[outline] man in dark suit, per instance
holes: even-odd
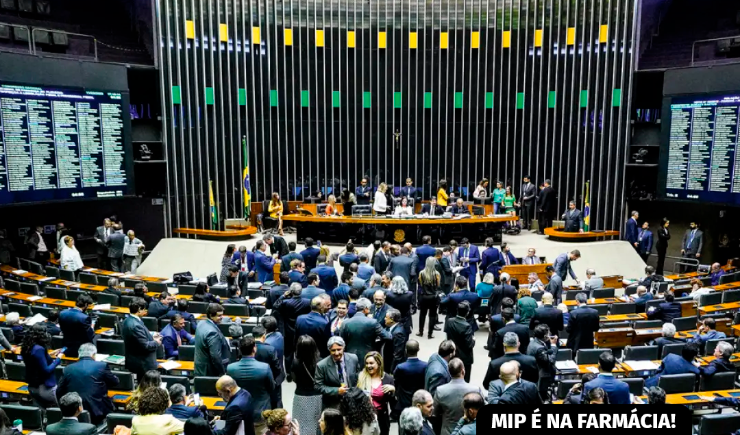
[[[248,272],[240,271],[239,266],[231,264],[233,265],[228,266],[228,273],[225,285],[226,284],[229,287],[234,286],[238,288],[243,294],[247,294],[250,277]]]
[[[351,353],[345,352],[345,341],[340,337],[334,336],[329,339],[327,346],[331,355],[323,359],[317,364],[315,376],[315,388],[322,393],[322,397],[323,409],[330,408],[338,408],[340,397],[346,393],[348,389],[356,385],[359,373],[362,369],[357,356]]]
[[[466,300],[458,304],[456,317],[447,317],[444,331],[447,335],[447,339],[456,343],[456,356],[463,362],[465,369],[465,381],[470,383],[470,375],[474,358],[473,349],[475,345],[474,332],[467,319],[471,310],[470,305]]]
[[[326,342],[331,335],[329,320],[325,317],[324,308],[324,300],[322,296],[316,296],[310,301],[311,311],[310,313],[297,316],[295,338],[297,342],[299,336],[306,335],[312,337],[319,347],[319,350],[322,357],[328,356],[328,350],[319,345]]]
[[[449,246],[445,246],[441,251],[439,250],[435,253],[435,257],[437,260],[437,265],[435,268],[440,274],[440,288],[445,295],[447,295],[452,291],[454,284],[454,275],[451,264],[450,259],[452,252],[452,248]]]
[[[243,245],[238,247],[238,251],[233,254],[231,262],[233,265],[237,266],[238,270],[242,272],[248,276],[248,280],[252,281],[256,279],[254,254]]]
[[[276,262],[276,259],[266,253],[267,247],[264,241],[258,240],[256,244],[255,257],[255,267],[257,275],[257,281],[261,283],[273,280],[274,272],[274,266]]]
[[[491,314],[489,317],[489,330],[487,342],[485,349],[489,351],[489,358],[492,354],[491,351],[494,346],[494,339],[497,331],[506,326],[507,321],[505,321],[500,313],[498,314]],[[513,311],[516,305],[513,299],[506,297],[501,302],[501,310],[508,308]],[[519,323],[521,317],[517,314],[514,314],[514,322]]]
[[[301,254],[295,252],[297,246],[296,242],[292,241],[288,243],[289,253],[281,257],[281,271],[287,271],[291,270],[291,264],[293,260],[299,260],[303,262],[305,260]]]
[[[278,259],[282,259],[282,257],[288,255],[290,251],[287,243],[283,237],[276,235],[272,235],[268,234],[268,235],[263,236],[262,240],[270,247],[270,252],[273,257],[276,253]]]
[[[480,274],[483,276],[488,273],[493,274],[495,280],[498,280],[501,264],[503,260],[501,257],[500,251],[495,247],[493,238],[488,237],[485,241],[486,249],[481,253],[480,270]]]
[[[386,303],[386,295],[385,290],[377,290],[373,296],[373,301],[374,303],[371,308],[370,314],[379,324],[383,324],[387,312],[390,307]]]
[[[391,334],[386,330],[376,321],[368,316],[371,304],[369,300],[363,298],[357,301],[357,311],[356,315],[344,322],[339,330],[339,335],[346,344],[346,351],[360,358],[359,364],[361,368],[364,367],[364,358],[367,353],[371,351],[376,340],[391,340]]]
[[[635,250],[639,250],[638,230],[639,224],[638,226],[637,220],[639,217],[639,213],[636,211],[632,211],[631,216],[626,223],[625,235],[625,239],[632,245]]]
[[[428,203],[423,204],[421,209],[421,213],[431,216],[442,216],[444,213],[444,209],[437,205],[437,199],[433,196]]]
[[[368,186],[368,178],[362,178],[359,186],[356,188],[355,193],[356,201],[358,205],[369,205],[371,200],[372,190],[372,186]]]
[[[498,399],[498,404],[519,405],[538,405],[542,403],[537,387],[536,382],[527,381],[524,377],[518,361],[509,361],[501,365],[500,372],[501,381],[506,385],[513,384],[506,388]]]
[[[187,299],[177,299],[174,310],[170,311],[166,314],[166,318],[171,319],[176,315],[180,315],[186,322],[190,322],[190,325],[188,331],[190,333],[194,332],[197,325],[197,322],[194,315],[188,311],[189,303]]]
[[[284,323],[285,367],[291,367],[296,342],[298,337],[296,334],[296,321],[299,316],[310,312],[310,301],[301,298],[301,286],[296,283],[291,286],[289,291],[279,298],[275,306]]]
[[[562,215],[562,219],[565,221],[564,226],[564,232],[583,232],[583,216],[580,210],[577,209],[574,201],[569,201],[568,210]]]
[[[448,364],[450,360],[454,358],[456,349],[455,343],[449,340],[446,340],[439,344],[438,352],[434,354],[429,358],[427,368],[425,374],[425,384],[424,389],[433,395],[439,386],[449,383],[451,380]]]
[[[253,401],[249,392],[239,387],[234,379],[227,375],[220,377],[216,384],[216,389],[219,397],[227,403],[220,417],[225,423],[224,428],[213,431],[215,435],[235,435],[239,432],[239,428],[243,425],[244,435],[255,435],[255,430],[253,418],[254,410]]]
[[[339,264],[343,267],[345,272],[348,271],[351,264],[359,264],[359,256],[355,252],[355,247],[353,242],[349,241],[345,246],[344,252],[338,258]]]
[[[647,262],[653,247],[653,233],[649,229],[649,222],[644,222],[638,234],[639,253],[643,261]]]
[[[304,289],[308,284],[305,273],[305,264],[303,261],[296,259],[291,262],[290,270],[289,275],[290,283],[299,283]]]
[[[115,407],[108,395],[108,391],[119,385],[119,380],[111,371],[106,362],[95,361],[96,347],[91,342],[81,345],[79,352],[79,361],[65,367],[56,392],[57,396],[61,398],[68,393],[76,393],[81,397],[83,406],[90,414],[92,424],[98,424],[105,420],[107,414],[115,411]]]
[[[97,433],[97,429],[95,425],[88,423],[80,423],[77,418],[83,411],[83,402],[80,396],[76,393],[72,392],[64,395],[60,400],[59,406],[63,417],[61,421],[47,426],[44,432],[49,435],[93,435]]]
[[[102,226],[97,227],[94,235],[94,239],[96,243],[97,267],[101,269],[110,269],[109,265],[108,254],[107,240],[112,232],[112,223],[109,218],[105,218]]]
[[[112,278],[109,278],[107,283],[107,287],[103,292],[103,293],[115,295],[119,297],[123,294],[119,288],[119,282],[118,278],[114,277],[110,277]]]
[[[56,336],[61,335],[61,329],[59,326],[59,310],[53,309],[48,312],[47,320],[41,323],[46,327],[48,333],[52,336]]]
[[[667,291],[664,295],[664,302],[659,304],[658,307],[651,307],[647,310],[648,320],[655,320],[660,319],[664,323],[672,323],[673,319],[682,317],[682,307],[680,303],[675,301],[675,297],[672,291]]]
[[[255,429],[257,433],[264,433],[267,428],[265,422],[262,412],[271,408],[271,395],[275,388],[275,384],[272,372],[268,364],[256,360],[255,357],[257,350],[256,342],[254,338],[250,336],[243,336],[239,342],[239,346],[242,356],[241,360],[227,365],[226,374],[232,378],[237,384],[241,388],[248,391],[252,397],[253,415],[253,421],[255,425]]]
[[[629,384],[615,378],[613,374],[613,370],[616,364],[616,360],[611,351],[611,350],[602,353],[599,357],[599,374],[596,379],[586,383],[583,387],[582,400],[587,397],[590,390],[596,388],[602,388],[607,394],[609,398],[609,404],[619,404],[630,405],[630,399]]]
[[[107,240],[108,252],[108,258],[111,268],[114,272],[123,272],[123,252],[126,239],[120,224],[114,224],[112,228],[113,232],[109,236]]]
[[[515,256],[511,253],[511,249],[505,241],[501,245],[501,255],[500,253],[501,261],[501,266],[517,265],[520,263]]]
[[[423,418],[422,429],[419,435],[435,435],[434,429],[431,420],[433,417],[434,406],[433,397],[430,393],[422,388],[415,391],[412,397],[412,405],[420,410]],[[398,386],[398,380],[396,380],[396,386]]]
[[[167,291],[164,291],[155,298],[153,298],[149,305],[148,310],[148,317],[153,317],[158,319],[165,316],[171,310],[175,300],[174,295],[172,298]]]
[[[499,378],[501,366],[505,363],[513,360],[518,361],[521,367],[522,374],[522,378],[536,384],[539,379],[539,369],[535,358],[524,353],[520,352],[521,347],[519,338],[515,332],[507,332],[503,337],[502,342],[505,352],[500,356],[494,359],[489,363],[487,371],[483,381],[484,388],[488,390],[490,382],[494,381]]]
[[[690,228],[685,233],[682,239],[681,250],[681,254],[683,258],[694,259],[700,258],[703,245],[703,232],[699,230],[696,222],[690,222]]]
[[[333,291],[329,292],[332,302],[332,306],[336,307],[339,300],[350,300],[349,294],[354,277],[353,273],[346,271],[341,274],[341,281],[339,285]]]
[[[412,405],[412,398],[415,392],[424,389],[424,380],[427,363],[418,358],[419,344],[416,340],[410,339],[405,344],[405,348],[407,357],[406,361],[396,366],[393,375],[395,382],[397,402],[393,412],[399,415],[406,408]]]
[[[223,304],[236,305],[248,305],[248,300],[242,296],[242,290],[238,286],[234,285],[230,285],[227,289],[228,294],[229,298]],[[246,293],[246,291],[243,292]]]
[[[313,238],[306,237],[304,241],[305,249],[299,253],[306,265],[307,270],[311,270],[316,267],[317,263],[317,259],[320,254],[320,249],[314,246],[315,243]]]
[[[523,183],[520,192],[520,197],[522,208],[522,213],[523,229],[531,229],[531,222],[534,218],[534,207],[537,194],[536,186],[530,182],[530,177],[526,175],[523,179]]]
[[[319,280],[318,287],[330,294],[338,285],[338,278],[336,270],[333,267],[326,264],[327,258],[323,255],[317,256],[318,266],[310,270],[310,273],[318,274]]]
[[[527,350],[527,355],[534,357],[537,362],[539,369],[539,382],[538,387],[541,397],[549,403],[550,399],[548,390],[555,378],[558,347],[558,339],[557,335],[550,335],[550,330],[547,325],[541,324],[535,328],[534,333]]]
[[[422,237],[422,245],[416,249],[416,254],[418,258],[417,270],[417,274],[422,271],[425,267],[427,258],[435,256],[436,250],[431,244],[432,240],[431,236],[426,235]]]
[[[495,334],[493,340],[493,347],[489,351],[489,356],[492,360],[503,356],[506,351],[505,348],[505,335],[510,332],[517,335],[519,344],[519,351],[525,355],[530,340],[529,333],[529,329],[527,325],[519,324],[514,321],[514,314],[512,309],[504,309],[501,313],[502,318],[506,324],[503,328],[499,329]]]
[[[85,313],[89,307],[94,304],[92,298],[86,294],[83,294],[78,297],[74,307],[62,311],[59,315],[59,325],[63,335],[63,345],[68,349],[64,352],[66,356],[74,358],[78,356],[77,353],[80,346],[85,343],[90,343],[94,341],[95,333],[92,324],[92,318]]]
[[[557,256],[553,264],[554,269],[556,274],[564,281],[567,277],[568,273],[572,279],[579,283],[578,279],[572,268],[571,262],[578,260],[581,256],[580,251],[578,250],[573,250],[569,253],[563,253]]]
[[[391,339],[384,343],[382,352],[384,363],[388,373],[393,373],[398,365],[402,363],[406,360],[406,347],[407,337],[404,326],[401,322],[401,313],[393,307],[387,310],[385,318],[383,320],[383,325],[388,329]]]
[[[391,243],[386,241],[382,243],[381,248],[376,252],[376,253],[373,259],[373,266],[377,274],[381,274],[387,270],[391,259],[391,255],[390,251]]]
[[[194,359],[195,371],[195,376],[220,376],[225,373],[226,367],[230,360],[231,351],[229,341],[225,338],[218,325],[222,321],[224,308],[221,304],[210,303],[206,310],[207,319],[199,321],[196,331],[194,344],[195,348],[195,355]]]
[[[130,314],[123,322],[121,330],[121,334],[124,342],[124,346],[126,354],[125,365],[126,369],[137,375],[137,379],[142,379],[146,371],[157,369],[156,352],[158,347],[162,342],[162,336],[153,337],[146,327],[141,319],[148,314],[146,303],[142,298],[133,298],[129,305]]]
[[[462,238],[460,246],[457,251],[458,257],[462,267],[464,268],[460,271],[460,275],[466,277],[469,282],[469,288],[474,290],[477,276],[477,266],[480,259],[479,251],[477,246],[471,244],[468,238]]]
[[[320,281],[319,276],[315,273],[309,273],[306,279],[308,286],[302,290],[301,297],[309,301],[313,299],[313,298],[322,294],[327,294],[326,291],[320,288]]]
[[[687,342],[683,339],[675,336],[676,332],[676,327],[671,323],[664,323],[662,327],[662,336],[655,339],[650,342],[650,345],[658,346],[658,355],[662,355],[662,351],[664,346],[668,344],[682,344]]]
[[[466,205],[464,205],[464,202],[462,198],[457,198],[456,202],[451,206],[451,213],[454,215],[461,215],[470,214],[470,211]]]
[[[729,372],[736,372],[736,367],[730,360],[734,350],[733,344],[723,341],[718,343],[714,350],[713,355],[714,359],[710,361],[708,365],[699,367],[700,373],[703,378],[707,378],[712,376],[716,373]]]
[[[560,331],[562,331],[564,326],[563,317],[563,312],[557,308],[553,306],[553,295],[550,293],[544,293],[542,297],[542,306],[537,308],[531,320],[530,319],[529,329],[533,331],[539,324],[543,324],[547,325],[552,334],[556,334]]]
[[[479,329],[474,317],[474,314],[480,305],[480,299],[476,293],[468,290],[468,280],[462,276],[458,276],[455,280],[455,290],[441,300],[440,305],[447,308],[447,317],[450,318],[457,315],[457,311],[460,303],[466,301],[469,303],[470,310],[467,314],[466,318],[474,333]]]
[[[189,344],[194,343],[194,337],[185,330],[185,319],[179,314],[175,314],[171,319],[170,323],[161,330],[162,342],[165,352],[165,358],[172,358],[176,359],[179,358],[179,347],[183,342]]]
[[[410,177],[405,180],[406,185],[400,188],[400,197],[405,197],[411,200],[415,199],[417,194],[417,189],[413,185],[413,181]]]
[[[506,298],[516,301],[518,297],[517,289],[509,284],[510,278],[509,273],[502,273],[499,278],[501,280],[499,285],[494,286],[489,302],[489,306],[492,314],[501,314],[502,306],[501,302]]]
[[[401,254],[391,259],[387,270],[393,273],[394,277],[401,276],[409,287],[410,288],[412,276],[416,276],[415,264],[414,260],[411,256],[411,252],[405,247],[401,247]]]
[[[550,179],[544,181],[544,186],[540,191],[537,197],[537,206],[539,215],[538,222],[538,234],[544,234],[544,229],[552,226],[552,215],[554,211],[555,193],[550,184]]]
[[[170,399],[171,405],[165,410],[165,414],[172,415],[179,420],[185,421],[190,418],[204,418],[207,411],[204,406],[197,406],[197,404],[190,406],[193,401],[192,396],[187,396],[185,386],[179,383],[176,383],[171,385],[168,391]]]
[[[566,331],[568,332],[567,347],[572,349],[574,358],[579,349],[592,349],[594,346],[594,333],[598,331],[600,326],[598,310],[587,307],[587,297],[585,293],[579,293],[576,297],[578,307],[570,312],[570,318],[566,327]]]
[[[700,369],[693,365],[693,362],[699,353],[701,347],[696,343],[688,343],[681,349],[681,355],[673,354],[667,354],[661,362],[660,369],[651,377],[645,381],[645,388],[655,387],[658,385],[660,377],[664,375],[670,375],[692,373],[698,376],[700,373]],[[672,326],[671,324],[665,324]],[[675,326],[674,331],[675,334]]]
[[[550,279],[550,280],[545,287],[545,291],[551,294],[553,298],[555,306],[563,301],[563,279],[555,272],[555,268],[551,266],[545,266],[545,272]]]

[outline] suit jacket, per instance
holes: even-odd
[[[467,318],[467,320],[474,332],[479,329],[474,317],[474,315],[479,307],[481,302],[479,297],[475,291],[463,290],[451,293],[445,297],[440,302],[442,306],[446,306],[448,318],[457,315],[457,308],[459,304],[464,301],[469,301],[471,309]]]
[[[413,258],[407,255],[401,255],[392,258],[388,266],[388,270],[392,272],[396,276],[401,276],[410,288],[411,277],[416,275],[416,265]]]
[[[465,255],[466,248],[460,246],[457,250],[458,258],[462,259],[462,258],[467,256],[469,260],[466,267],[465,263],[460,265],[464,267],[460,272],[461,275],[467,277],[475,275],[477,272],[477,265],[480,260],[480,256],[478,247],[471,244],[468,250],[467,255]]]
[[[330,407],[337,409],[340,397],[338,393],[338,389],[346,380],[340,379],[337,367],[337,365],[330,355],[320,361],[317,365],[314,381],[316,389],[322,393],[323,409]],[[347,386],[350,387],[357,385],[359,373],[362,369],[357,356],[351,353],[344,351],[344,373],[348,381]]]
[[[639,250],[641,254],[648,254],[652,251],[653,241],[653,234],[650,230],[645,230],[642,234],[641,240],[638,235],[639,245]]]
[[[304,288],[308,287],[307,276],[302,273],[296,270],[291,270],[289,273],[290,284],[295,283],[299,283]]]
[[[366,354],[373,350],[374,344],[377,338],[384,340],[391,340],[391,334],[373,319],[361,315],[357,315],[343,322],[339,330],[339,334],[346,343],[345,354],[348,352],[360,358],[359,366],[364,368],[364,359]]]
[[[546,291],[550,292],[553,296],[556,303],[562,302],[563,285],[563,281],[561,277],[557,274],[553,274],[550,278],[550,280],[546,286]]]
[[[424,269],[426,263],[426,259],[430,257],[434,257],[435,253],[436,253],[436,249],[430,245],[426,244],[416,248],[415,252],[418,258],[418,262],[416,271],[417,273]]]
[[[539,379],[539,368],[534,357],[518,352],[511,352],[505,354],[502,356],[492,360],[489,364],[483,382],[483,388],[488,389],[491,382],[500,378],[500,369],[503,364],[510,361],[516,361],[520,363],[521,378],[536,384]]]
[[[311,285],[312,286],[308,286],[302,290],[301,294],[301,298],[311,301],[313,298],[322,294],[326,294],[326,291],[318,287]]]
[[[94,239],[96,239],[96,253],[99,255],[107,255],[108,249],[106,242],[107,242],[107,238],[105,232],[105,226],[98,226],[95,231],[94,235]],[[110,230],[112,234],[112,227]]]
[[[564,232],[577,232],[581,229],[583,229],[583,216],[581,211],[577,209],[572,210],[568,209],[563,215],[565,220],[564,227]]]
[[[149,304],[147,317],[153,317],[158,319],[165,316],[172,308],[171,306],[163,304],[159,299],[153,299]]]
[[[284,379],[285,375],[281,361],[278,357],[276,349],[270,344],[257,341],[256,344],[257,349],[255,357],[254,357],[256,361],[264,363],[268,365],[274,379],[276,386],[280,385]]]
[[[553,189],[550,185],[550,187],[544,187],[539,193],[537,199],[537,206],[538,210],[548,216],[551,215],[554,208],[555,194]]]
[[[344,300],[349,301],[349,292],[351,288],[346,283],[342,283],[332,291],[330,293],[329,291],[332,302],[332,306],[335,308],[340,300]]]
[[[49,435],[92,435],[97,434],[97,428],[92,424],[79,422],[75,419],[71,419],[63,418],[62,420],[56,423],[48,425],[45,430],[45,433]]]
[[[265,344],[273,347],[278,362],[281,374],[275,377],[275,379],[277,384],[281,384],[285,378],[284,353],[284,336],[279,332],[278,331],[267,334],[265,338]],[[258,344],[258,352],[257,359],[264,362],[260,357],[260,347]]]
[[[368,281],[375,272],[375,271],[374,267],[367,263],[360,263],[358,267],[357,277],[361,279],[361,280]]]
[[[366,205],[370,204],[371,199],[373,190],[371,186],[367,185],[364,187],[360,185],[356,188],[355,193],[356,201],[358,205]],[[366,197],[365,194],[370,194]]]
[[[270,256],[266,255],[263,251],[257,250],[255,253],[255,267],[257,275],[257,280],[262,283],[273,280],[274,274],[274,267],[276,260]]]
[[[312,311],[310,313],[298,316],[296,323],[296,328],[295,339],[297,343],[298,336],[307,335],[313,338],[319,348],[320,354],[324,357],[329,355],[329,352],[325,345],[331,336],[330,325],[326,317],[319,313]]]
[[[421,212],[423,214],[427,214],[432,215],[431,205],[430,203],[426,203],[422,205]],[[444,213],[444,209],[440,206],[436,205],[438,206],[435,206],[433,215],[436,216],[442,216]]]
[[[294,351],[296,339],[295,331],[297,318],[303,314],[307,314],[311,311],[309,302],[301,297],[293,298],[286,298],[282,297],[278,300],[277,309],[284,321],[284,336],[285,354],[292,355]]]
[[[649,320],[659,319],[663,321],[663,323],[672,323],[673,319],[682,317],[682,308],[680,302],[664,302],[659,304],[657,308],[652,308],[648,310],[647,314]]]
[[[493,247],[487,247],[483,252],[481,256],[480,268],[481,274],[492,273],[497,280],[503,260],[501,256],[501,252],[497,248]]]
[[[473,330],[467,320],[457,316],[451,318],[448,314],[448,318],[445,324],[444,331],[447,335],[447,339],[453,341],[456,345],[456,356],[462,360],[462,362],[468,365],[472,365],[474,361],[473,349],[475,345],[475,343]]]
[[[693,238],[691,235],[692,230],[690,229],[685,232],[685,233],[682,239],[681,249],[686,251],[687,254],[692,254],[701,253],[703,245],[703,232],[697,228]]]
[[[412,198],[412,199],[416,197],[417,191],[416,187],[410,186],[404,186],[400,188],[400,196],[403,197]]]
[[[164,327],[160,333],[163,338],[162,342],[165,352],[165,358],[179,357],[179,347],[177,338],[178,334],[182,343],[194,344],[194,337],[186,331],[184,328],[179,331],[174,328],[171,323]]]
[[[350,252],[346,252],[338,257],[339,263],[344,269],[346,271],[348,271],[351,264],[359,264],[359,259],[358,255]]]
[[[519,405],[537,405],[542,403],[536,384],[525,380],[520,380],[520,381],[511,386],[502,393],[498,400],[498,404]]]
[[[198,323],[195,336],[195,355],[194,359],[195,371],[195,376],[220,376],[224,374],[231,355],[230,345],[216,324],[211,319],[207,319]]]
[[[307,248],[300,252],[300,254],[306,266],[306,270],[310,270],[316,267],[317,263],[317,259],[320,254],[320,249],[312,246],[312,247]]]
[[[588,397],[589,390],[596,388],[602,388],[607,394],[609,398],[609,404],[630,404],[630,397],[629,386],[628,384],[609,375],[599,374],[596,378],[588,382],[583,386],[582,399]]]
[[[551,345],[549,341],[544,342],[534,337],[530,342],[527,351],[527,355],[534,357],[537,362],[539,369],[539,378],[554,378],[556,372],[555,365],[557,358],[557,354],[558,350],[557,346]]]
[[[186,406],[181,404],[179,405],[172,405],[166,409],[165,414],[171,415],[179,420],[185,421],[188,419],[193,417],[198,418],[203,418],[204,416],[201,412],[200,407],[192,406]]]
[[[451,206],[451,213],[454,215],[470,214],[470,212],[469,208],[465,205],[458,207],[456,203]]]
[[[668,344],[681,344],[687,342],[683,339],[674,337],[659,337],[649,343],[650,345],[654,345],[658,346],[658,355],[662,355],[662,351],[664,346]]]
[[[551,334],[556,335],[564,329],[563,315],[562,311],[551,305],[543,305],[535,310],[535,313],[530,322],[529,326],[530,330],[534,330],[539,324],[546,324],[550,329]]]
[[[108,391],[119,385],[119,380],[111,371],[106,362],[96,361],[89,357],[83,357],[77,362],[66,366],[56,392],[58,399],[70,392],[77,392],[82,399],[84,409],[90,413],[92,421],[100,421],[108,414],[115,411],[115,407],[108,395]]]
[[[537,195],[536,186],[532,182],[522,184],[520,191],[520,196],[521,200],[525,203],[533,203],[535,200]]]
[[[383,353],[384,367],[387,368],[387,373],[393,373],[397,366],[406,361],[406,349],[407,335],[403,324],[397,324],[388,329],[391,339],[385,342],[383,346]]]
[[[412,396],[418,390],[425,388],[425,375],[428,364],[416,357],[410,357],[404,362],[396,366],[393,375],[395,382],[397,400],[395,409],[399,412],[412,405]]]
[[[264,421],[261,412],[271,408],[271,403],[270,396],[275,388],[275,384],[271,369],[268,364],[258,361],[253,357],[245,356],[240,361],[232,363],[227,366],[226,373],[234,379],[239,387],[249,392],[252,398],[253,416],[253,422],[260,422]]]
[[[269,245],[270,247],[270,251],[271,255],[278,254],[278,258],[280,259],[284,256],[290,253],[287,243],[283,237],[274,234],[273,239],[273,243]]]
[[[377,251],[373,259],[373,265],[375,272],[381,274],[388,269],[389,264],[391,259],[390,253],[386,254],[382,249]]]
[[[79,347],[83,344],[92,342],[95,335],[92,325],[92,320],[90,316],[75,308],[70,308],[60,312],[59,319],[59,325],[63,335],[63,345],[67,348],[65,355],[71,357],[77,357]]]
[[[600,289],[604,287],[604,282],[603,278],[598,277],[594,277],[584,281],[584,291],[588,293],[589,298],[592,290]]]
[[[634,218],[629,218],[626,223],[625,237],[628,242],[634,246],[635,243],[638,243],[638,225]]]
[[[424,389],[434,396],[436,391],[439,386],[444,385],[450,382],[451,376],[449,371],[448,362],[436,353],[434,353],[429,359],[425,374],[425,384]]]
[[[576,279],[576,276],[572,269],[571,265],[571,261],[568,253],[563,253],[557,256],[553,264],[553,268],[555,269],[555,273],[563,280],[567,279],[567,274],[570,274],[571,278]]]
[[[519,351],[525,355],[530,341],[529,332],[529,328],[526,324],[509,323],[500,329],[494,334],[493,347],[489,351],[489,357],[493,359],[503,356],[505,352],[503,344],[503,340],[506,333],[513,332],[519,337]]]
[[[501,252],[501,264],[502,266],[515,265],[519,264],[519,263],[515,256],[510,252]],[[507,262],[507,258],[508,260],[508,265]]]
[[[332,292],[338,285],[338,279],[336,271],[333,266],[324,265],[320,265],[315,268],[310,270],[311,273],[316,273],[319,277],[319,283],[318,287],[324,290],[328,293]]]
[[[143,323],[140,318],[130,315],[123,321],[121,334],[124,341],[124,346],[126,353],[125,366],[128,370],[141,376],[147,371],[156,369],[158,365],[156,358],[156,352],[159,345],[154,339]]]
[[[371,306],[370,312],[372,316],[379,324],[383,325],[383,323],[389,306],[387,303],[378,309],[378,308],[374,303],[372,307]]]
[[[404,325],[407,335],[411,334],[412,324],[411,308],[413,304],[413,295],[411,291],[401,294],[394,293],[390,291],[386,293],[386,304],[400,311],[401,315],[401,319],[400,323]]]
[[[281,272],[287,271],[291,271],[290,263],[296,259],[304,261],[302,255],[295,252],[291,252],[281,257]]]
[[[232,256],[231,263],[240,267],[240,270],[243,262],[245,262],[247,267],[247,271],[253,271],[255,267],[254,253],[249,250],[245,252],[245,257],[243,260],[239,251],[235,252]]]
[[[573,356],[576,356],[578,349],[592,349],[594,346],[594,333],[599,330],[600,325],[598,312],[594,309],[586,306],[581,306],[570,312],[570,318],[565,330],[569,333],[566,346],[573,350]]]
[[[126,238],[125,234],[121,231],[114,231],[109,237],[107,241],[108,249],[108,258],[122,258]]]
[[[655,375],[649,378],[645,381],[645,385],[647,388],[657,386],[661,376],[665,375],[682,374],[692,373],[698,376],[700,372],[699,368],[695,367],[691,362],[687,361],[680,355],[672,354],[668,354],[661,362],[660,368]]]
[[[434,395],[434,405],[435,413],[441,416],[441,435],[450,435],[460,419],[463,415],[464,410],[461,404],[465,395],[472,392],[480,392],[480,388],[476,386],[466,383],[463,378],[457,378],[444,385],[439,386]]]
[[[254,414],[252,399],[250,393],[244,389],[240,389],[228,402],[221,415],[221,420],[225,422],[223,429],[213,431],[215,435],[236,435],[239,428],[243,423],[244,435],[255,435],[254,428],[253,414]]]
[[[489,302],[489,306],[491,310],[491,313],[500,314],[502,307],[501,305],[504,298],[511,298],[515,302],[517,301],[518,293],[515,287],[514,287],[509,284],[501,284],[494,286]]]
[[[436,269],[440,274],[440,283],[441,289],[445,294],[449,294],[453,290],[453,285],[454,275],[452,271],[452,267],[450,262],[450,258],[444,256],[438,260]]]
[[[735,372],[736,368],[732,362],[727,359],[723,358],[719,358],[711,361],[707,366],[703,366],[699,368],[701,375],[707,377],[711,376],[716,373],[727,372]]]

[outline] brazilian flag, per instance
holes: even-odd
[[[589,192],[589,187],[590,182],[587,180],[585,191],[585,203],[583,211],[584,233],[590,231],[590,215]]]

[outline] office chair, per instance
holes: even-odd
[[[694,391],[696,380],[696,375],[692,373],[687,374],[665,375],[661,376],[658,383],[658,387],[664,389],[666,394],[687,393]]]

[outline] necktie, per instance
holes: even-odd
[[[644,230],[641,230],[639,236],[639,241],[641,241],[643,237],[644,233]]]
[[[691,247],[691,244],[694,238],[695,234],[695,230],[692,230],[691,235],[691,236],[686,247],[687,249]]]
[[[179,332],[176,332],[176,333],[178,348],[182,345],[182,342],[181,337]]]
[[[347,384],[344,372],[341,361],[340,361],[336,363],[337,365],[338,374],[340,379],[340,381],[343,385],[347,385]]]
[[[510,261],[508,256],[509,255],[505,253],[504,256],[506,265],[510,265]]]

